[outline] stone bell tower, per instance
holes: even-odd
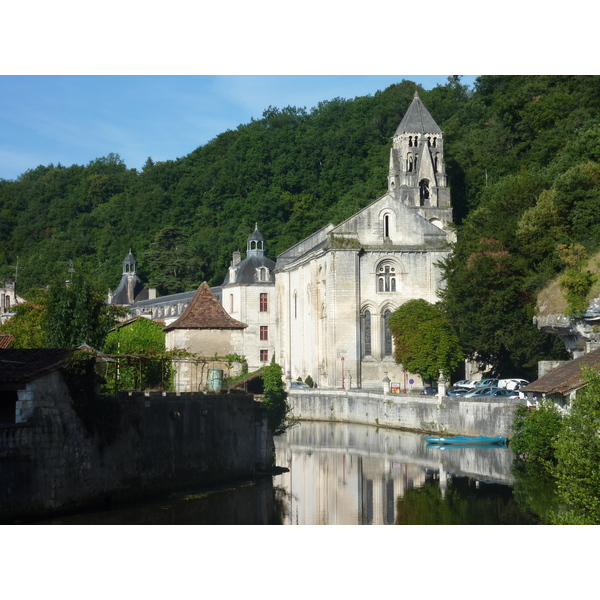
[[[452,211],[450,207],[450,196],[445,169],[443,141],[443,134],[415,91],[413,101],[393,136],[388,181],[388,192],[407,206],[415,209],[430,221],[440,221],[445,225],[452,221]]]

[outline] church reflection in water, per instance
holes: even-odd
[[[409,491],[429,485],[437,486],[436,494],[442,501],[456,477],[469,478],[478,488],[479,482],[499,484],[504,488],[514,482],[509,469],[515,455],[507,448],[455,448],[444,450],[427,447],[424,435],[404,431],[338,423],[302,422],[276,441],[277,466],[286,467],[289,471],[275,477],[273,485],[283,489],[286,498],[283,522],[287,524],[326,524],[330,525],[385,524],[398,523],[398,507]]]

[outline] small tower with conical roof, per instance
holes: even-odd
[[[128,305],[140,300],[145,300],[149,298],[148,290],[144,289],[143,285],[136,273],[137,262],[130,248],[130,250],[123,261],[123,267],[122,278],[114,294],[109,291],[107,304]]]
[[[448,223],[452,220],[450,205],[450,190],[447,184],[444,159],[443,133],[424,105],[416,92],[412,102],[394,135],[390,158],[388,182],[388,192],[409,207],[419,207],[426,217],[428,212],[436,212],[437,218]],[[426,209],[438,209],[432,211]]]
[[[266,256],[265,238],[258,229],[257,223],[255,223],[255,229],[250,235],[247,240],[247,257],[253,256],[257,256],[262,257]]]

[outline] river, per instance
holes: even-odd
[[[133,505],[112,507],[105,510],[58,517],[42,522],[48,524],[234,524],[334,525],[451,524],[536,524],[541,520],[530,508],[517,503],[514,492],[515,479],[511,473],[512,450],[502,447],[460,448],[429,448],[422,434],[391,429],[339,423],[301,422],[276,440],[276,462],[283,472],[277,475],[218,489],[180,493]]]

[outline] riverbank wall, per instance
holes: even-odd
[[[463,399],[459,397],[444,397],[440,399],[436,397],[399,395],[358,389],[346,390],[315,390],[295,389],[289,392],[288,401],[293,416],[299,420],[345,422],[396,428],[435,434],[485,436],[512,436],[511,426],[515,409],[520,400],[516,398],[491,401],[482,399]]]
[[[274,446],[272,434],[268,427],[264,406],[250,395],[242,394],[207,395],[203,394],[119,393],[116,400],[118,418],[109,441],[97,433],[90,434],[57,373],[47,375],[43,393],[39,393],[31,415],[26,421],[0,426],[0,522],[28,521],[37,516],[109,504],[114,501],[142,499],[156,494],[202,486],[250,479],[271,467]]]

